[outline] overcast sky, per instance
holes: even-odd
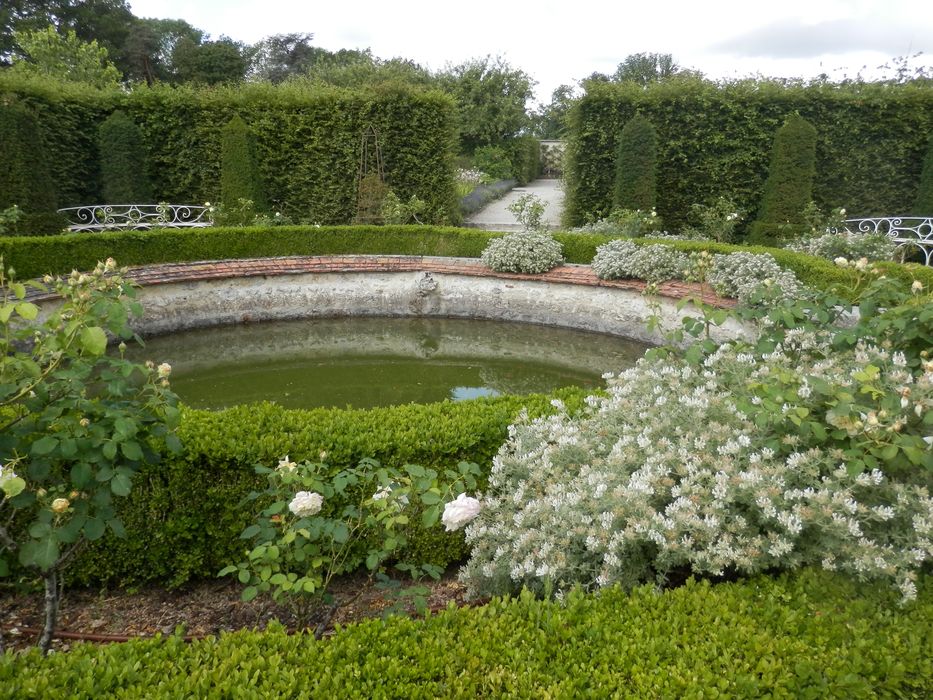
[[[814,77],[824,72],[835,79],[857,74],[876,78],[876,67],[896,57],[924,53],[909,64],[933,66],[933,4],[928,0],[784,0],[775,3],[758,0],[593,0],[524,2],[476,0],[448,4],[434,0],[348,0],[328,3],[296,0],[129,0],[134,14],[140,17],[180,18],[218,38],[223,35],[251,44],[270,34],[300,32],[314,34],[313,43],[326,49],[369,48],[378,58],[406,57],[434,70],[478,56],[499,55],[537,80],[537,99],[547,102],[553,89],[563,83],[572,84],[595,71],[610,73],[627,55],[640,52],[670,53],[681,66],[698,70],[714,79],[760,75],[782,77]]]

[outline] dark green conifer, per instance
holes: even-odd
[[[102,203],[110,204],[151,203],[153,196],[148,174],[147,157],[140,129],[128,115],[120,110],[115,110],[98,128],[98,145],[101,168]]]
[[[614,208],[632,210],[639,209],[645,211],[654,209],[656,205],[656,185],[657,139],[656,130],[648,120],[640,114],[636,115],[626,123],[619,136],[616,158],[616,175],[613,202]]]

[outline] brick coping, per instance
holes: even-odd
[[[639,280],[600,280],[589,265],[565,264],[539,275],[494,272],[475,258],[393,255],[340,255],[336,256],[291,256],[285,257],[179,262],[130,267],[125,277],[142,286],[261,276],[277,276],[320,273],[346,273],[353,274],[421,272],[609,288],[644,292],[647,283]],[[707,286],[679,281],[669,281],[658,285],[658,295],[674,299],[697,298],[708,304],[724,308],[735,307],[735,300],[719,297]],[[28,295],[34,300],[52,298],[56,295],[40,293]]]

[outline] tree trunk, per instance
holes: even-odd
[[[38,643],[43,655],[47,655],[50,649],[53,636],[57,622],[60,591],[59,592],[57,570],[54,568],[43,574],[43,578],[45,586],[45,620],[43,630]]]

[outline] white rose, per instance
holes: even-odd
[[[305,517],[317,514],[321,509],[323,501],[321,494],[314,492],[301,491],[297,493],[289,504],[289,510],[298,517]]]
[[[67,511],[70,505],[69,499],[64,498],[57,498],[53,500],[51,506],[51,510],[56,513],[59,514],[63,513]]]
[[[167,378],[170,374],[172,369],[170,364],[162,362],[157,368],[157,373],[160,378]]]
[[[838,266],[843,267],[847,267],[848,265],[848,260],[845,258],[840,256],[834,259],[834,263]]]
[[[923,284],[918,280],[914,280],[911,286],[912,293],[919,294],[923,289]]]
[[[296,464],[290,460],[288,455],[285,455],[283,459],[278,462],[277,469],[282,470],[295,470]]]
[[[446,527],[446,531],[454,531],[459,529],[470,522],[479,514],[481,506],[478,500],[461,493],[455,500],[446,504],[444,510],[442,517],[442,521]]]
[[[861,257],[855,264],[855,268],[860,271],[865,271],[868,267],[868,261],[866,257]]]

